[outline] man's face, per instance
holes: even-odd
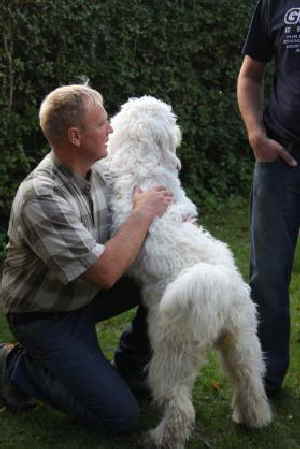
[[[107,154],[107,143],[109,134],[112,132],[112,128],[109,122],[106,110],[102,107],[91,105],[86,108],[80,131],[80,147],[82,150],[82,155],[86,160],[92,164],[100,159],[104,158]]]

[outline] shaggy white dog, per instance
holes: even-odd
[[[256,334],[257,323],[255,306],[249,295],[249,287],[243,280],[235,265],[232,253],[224,243],[213,238],[207,231],[193,223],[192,217],[197,217],[196,207],[183,191],[178,177],[179,161],[176,155],[176,148],[181,142],[181,133],[176,121],[176,116],[168,105],[150,96],[130,99],[112,120],[114,132],[110,135],[107,158],[100,164],[100,169],[104,171],[112,190],[111,203],[113,218],[113,229],[115,233],[132,210],[132,197],[134,185],[146,190],[156,185],[165,185],[174,195],[175,200],[162,217],[155,219],[138,257],[129,272],[142,286],[143,299],[149,310],[149,330],[153,353],[149,369],[149,380],[154,400],[163,407],[163,417],[158,427],[149,432],[150,439],[157,447],[183,449],[185,441],[189,438],[194,424],[195,414],[191,396],[193,384],[201,366],[205,362],[207,351],[214,347],[220,351],[224,367],[233,381],[233,421],[253,427],[262,427],[271,422],[271,414],[263,384],[264,364],[260,344]]]

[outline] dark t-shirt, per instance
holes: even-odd
[[[250,26],[243,53],[250,56],[255,60],[261,62],[269,62],[274,56],[275,60],[275,74],[272,92],[264,114],[265,125],[271,134],[284,142],[295,141],[300,141],[300,0],[260,0],[257,4]]]

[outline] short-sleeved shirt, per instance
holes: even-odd
[[[275,74],[272,92],[264,112],[264,121],[268,130],[284,142],[300,141],[299,115],[300,111],[300,0],[260,0],[257,4],[250,26],[243,53],[250,56],[255,60],[263,63],[268,62],[275,57]]]
[[[91,265],[95,264],[105,249],[105,243],[109,237],[110,217],[106,201],[106,186],[99,172],[91,169],[88,179],[74,173],[60,163],[51,151],[37,167],[21,184],[13,202],[8,232],[9,240],[6,259],[4,263],[0,299],[5,312],[66,311],[77,309],[88,304],[99,291],[99,286],[80,277]]]

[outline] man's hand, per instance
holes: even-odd
[[[104,288],[110,288],[128,269],[134,261],[147,235],[150,226],[154,218],[163,214],[173,200],[173,195],[162,186],[157,186],[150,190],[143,192],[139,187],[135,187],[133,194],[133,210],[125,222],[120,227],[117,233],[109,240],[105,244],[105,250],[98,259],[96,263],[89,268],[84,274],[84,278],[95,283]]]
[[[273,139],[269,138],[264,134],[260,134],[253,137],[249,137],[249,141],[253,151],[256,161],[261,162],[273,162],[277,159],[280,158],[287,164],[292,167],[298,166],[297,162],[289,152],[285,150],[279,142]]]
[[[156,186],[152,189],[148,191],[142,191],[139,187],[135,186],[133,194],[133,210],[140,211],[144,214],[148,215],[152,220],[157,216],[162,216],[172,202],[173,200],[173,195],[163,186]]]

